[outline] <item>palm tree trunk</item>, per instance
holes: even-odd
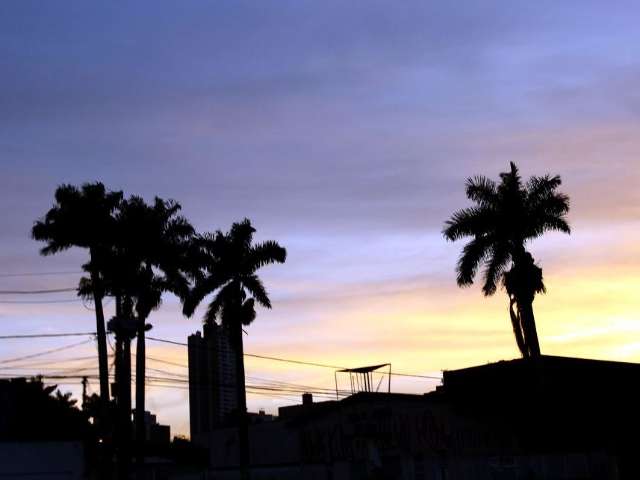
[[[125,327],[126,321],[131,315],[130,304],[117,295],[116,300],[116,320],[115,326],[116,342],[116,380],[117,406],[116,410],[117,440],[117,476],[119,480],[129,479],[132,428],[131,421],[131,353],[130,349],[131,341],[130,333]]]
[[[243,343],[242,332],[242,324],[238,320],[235,334],[236,366],[237,398],[239,446],[240,468],[241,480],[250,480],[250,458],[249,443],[248,420],[246,401],[246,393],[244,363]]]
[[[100,392],[100,410],[98,422],[98,430],[99,434],[103,440],[103,445],[106,449],[105,459],[109,458],[109,453],[112,447],[113,428],[110,420],[110,392],[107,348],[105,322],[103,307],[102,302],[103,295],[98,274],[95,268],[92,268],[90,274],[92,285],[96,319],[96,334],[98,349],[98,357]],[[101,465],[100,469],[102,478],[106,478],[110,475],[111,469],[110,461],[105,460],[105,464]],[[93,260],[93,254],[90,254]]]
[[[114,442],[116,458],[118,462],[117,469],[119,475],[121,435],[122,425],[120,412],[121,400],[121,394],[120,394],[122,379],[122,342],[120,336],[116,334],[115,341],[115,352],[114,356],[115,364],[115,386],[114,390],[115,414],[115,423]]]
[[[124,338],[120,331],[116,331],[115,364],[115,390],[114,394],[116,402],[116,412],[115,449],[117,464],[116,472],[118,479],[126,478],[126,465],[124,449],[125,449],[125,433],[126,423],[124,419],[123,406],[125,399],[125,390],[124,383],[126,376],[124,372]]]
[[[105,414],[108,408],[109,396],[108,359],[107,352],[106,335],[104,313],[102,303],[103,294],[101,288],[99,276],[95,268],[92,268],[90,276],[93,287],[93,294],[95,307],[96,321],[96,328],[98,348],[99,377],[100,379],[100,396]],[[91,251],[91,263],[94,263],[94,255]]]
[[[510,302],[509,309],[510,317],[514,334],[518,348],[523,358],[529,357],[529,353],[523,336],[521,318],[519,313],[515,312],[513,307],[516,302],[515,297],[510,297]]]
[[[122,383],[118,389],[122,394],[122,406],[121,410],[122,420],[122,436],[121,440],[122,456],[122,470],[125,476],[124,478],[128,478],[131,461],[131,438],[132,434],[131,415],[131,340],[128,336],[124,338],[123,345],[122,358],[123,368]]]
[[[529,356],[535,358],[540,357],[541,354],[540,349],[532,304],[532,300],[530,301],[526,301],[518,302],[524,334],[526,344],[529,352]]]
[[[136,463],[140,469],[144,461],[144,449],[146,438],[145,424],[144,420],[145,404],[145,390],[146,358],[145,329],[146,318],[141,317],[138,322],[137,335],[136,360],[136,394],[135,421],[136,443]]]

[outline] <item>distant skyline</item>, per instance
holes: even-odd
[[[640,111],[637,6],[632,2],[465,2],[463,7],[443,2],[232,1],[192,2],[141,1],[124,4],[79,1],[49,2],[11,0],[0,3],[0,194],[4,211],[0,247],[0,273],[77,271],[87,257],[79,250],[48,258],[38,256],[39,244],[29,238],[31,225],[50,208],[57,184],[99,181],[125,193],[176,199],[199,231],[227,230],[233,221],[250,218],[262,239],[275,239],[288,249],[287,264],[263,270],[274,310],[260,311],[246,338],[245,351],[350,366],[392,361],[394,369],[423,374],[518,356],[509,321],[507,295],[502,291],[485,300],[478,284],[465,290],[456,287],[454,267],[463,242],[448,244],[441,235],[443,224],[453,211],[468,204],[463,192],[466,177],[479,174],[495,178],[514,160],[524,175],[561,174],[563,191],[570,196],[572,236],[549,235],[529,247],[543,270],[548,292],[534,303],[542,353],[640,362]],[[92,313],[76,302],[48,304],[0,304],[0,334],[92,330]],[[149,388],[148,407],[177,433],[188,433],[187,391]],[[314,385],[333,386],[333,371],[248,360],[246,374]],[[152,335],[182,341],[200,327],[201,311],[191,319],[182,318],[177,300],[168,297],[160,311],[151,314]],[[0,290],[75,287],[79,275],[0,277]],[[0,343],[1,360],[65,344],[61,340],[15,341]],[[186,349],[149,343],[149,354],[186,362]],[[415,392],[432,389],[437,382],[393,379],[392,388]],[[287,401],[249,395],[249,408],[273,410]],[[70,351],[66,357],[93,353],[89,344]],[[36,300],[73,299],[73,294],[53,294]],[[2,295],[0,301],[33,300]]]

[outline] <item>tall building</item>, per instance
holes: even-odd
[[[156,416],[150,412],[145,410],[143,416],[144,420],[145,440],[149,445],[158,446],[166,446],[170,444],[171,438],[170,426],[159,424]],[[136,432],[135,428],[132,428],[132,435],[135,439]],[[135,415],[135,408],[134,413]]]
[[[228,331],[223,327],[216,324],[204,324],[202,335],[199,331],[188,337],[189,389],[190,419],[191,439],[198,443],[198,437],[205,438],[207,433],[222,425],[228,417],[237,407],[237,384],[235,356]]]

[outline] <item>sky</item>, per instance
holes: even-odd
[[[0,198],[4,220],[0,236],[0,290],[74,287],[87,253],[78,249],[45,259],[30,236],[30,226],[50,208],[57,185],[99,181],[126,194],[176,199],[199,232],[222,230],[248,216],[256,227],[258,240],[275,239],[288,249],[287,263],[262,270],[274,309],[260,311],[245,340],[246,352],[348,366],[390,362],[396,371],[438,376],[441,371],[518,357],[503,290],[485,299],[478,285],[460,290],[455,283],[455,262],[464,243],[447,243],[440,232],[451,213],[469,204],[464,195],[465,178],[479,174],[495,178],[514,160],[525,177],[550,173],[563,177],[562,191],[571,197],[571,235],[549,234],[528,246],[543,270],[548,292],[533,303],[543,354],[640,362],[640,189],[640,61],[636,52],[640,39],[635,2],[541,2],[491,1],[447,2],[401,1],[145,1],[119,2],[7,0],[0,3]],[[0,304],[0,335],[93,331],[93,312],[69,292],[36,297],[65,303],[6,303],[37,299],[3,295]],[[333,370],[247,359],[247,376],[333,388]],[[202,311],[186,320],[176,299],[168,297],[151,318],[153,336],[181,341],[200,328]],[[149,407],[177,433],[188,434],[187,390],[149,387]],[[0,361],[82,341],[82,339],[0,340]],[[94,355],[96,345],[90,341],[41,358],[48,369],[84,365],[67,359]],[[393,377],[392,390],[423,393],[436,387],[438,380]],[[186,365],[184,347],[149,342],[149,355]],[[296,399],[249,395],[249,408],[271,411]],[[154,368],[186,373],[181,367],[155,364]],[[14,364],[0,365],[6,375],[18,371]],[[79,386],[59,385],[78,394]],[[24,371],[40,368],[35,360]]]

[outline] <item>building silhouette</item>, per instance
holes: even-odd
[[[189,395],[191,439],[197,443],[206,443],[207,433],[225,424],[231,413],[237,409],[237,393],[236,362],[233,348],[230,341],[229,333],[225,327],[214,324],[204,324],[202,335],[200,331],[188,337]]]
[[[359,480],[372,479],[416,480],[578,479],[601,480],[635,480],[640,478],[640,459],[637,452],[640,423],[640,364],[549,356],[520,359],[443,372],[443,385],[425,395],[361,391],[342,399],[315,402],[307,393],[300,404],[280,407],[276,420],[249,425],[252,470],[255,478]],[[209,449],[211,472],[217,480],[238,479],[239,452],[236,427],[231,426],[211,432]]]
[[[158,423],[156,415],[150,412],[145,410],[143,415],[144,419],[145,435],[145,441],[148,445],[157,446],[169,446],[171,439],[171,433],[170,426]],[[135,427],[132,431],[133,439],[136,435]]]

